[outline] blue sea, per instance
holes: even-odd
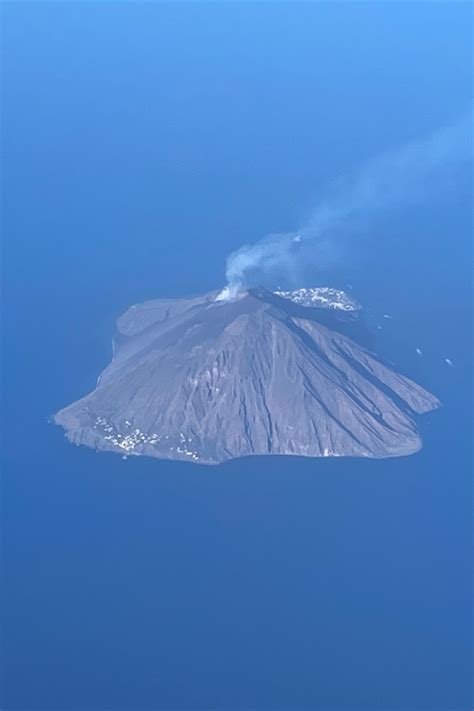
[[[448,124],[469,109],[472,77],[471,6],[467,3],[5,3],[3,10],[3,194],[4,198],[2,551],[3,555],[2,709],[10,711],[148,711],[169,710],[402,711],[471,709],[472,635],[471,627],[472,325],[472,177],[469,167],[422,204],[397,206],[351,242],[339,261],[314,272],[314,284],[345,288],[363,304],[377,352],[439,397],[444,407],[419,420],[425,447],[414,456],[387,460],[248,458],[213,467],[117,456],[70,445],[49,417],[59,409],[89,392],[110,358],[114,321],[129,305],[149,299],[186,296],[222,287],[227,254],[267,233],[296,229],[327,183],[374,155],[393,149]]]

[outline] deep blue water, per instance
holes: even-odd
[[[7,4],[4,8],[4,263],[3,666],[3,709],[76,711],[179,709],[404,709],[471,709],[471,512],[472,358],[470,173],[466,170],[448,196],[434,195],[427,205],[391,214],[369,241],[355,245],[340,266],[314,279],[339,286],[350,281],[377,336],[377,350],[441,398],[443,409],[422,419],[425,448],[413,457],[381,461],[252,458],[214,468],[120,457],[73,447],[48,420],[49,415],[90,390],[109,358],[114,319],[129,305],[150,298],[186,295],[221,286],[228,252],[271,231],[293,229],[325,183],[368,157],[451,122],[470,105],[470,6],[444,3],[310,4],[124,4],[104,3]]]

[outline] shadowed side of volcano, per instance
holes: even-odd
[[[367,333],[360,312],[340,312],[302,306],[261,289],[253,289],[227,301],[215,301],[218,291],[191,299],[154,301],[132,307],[117,322],[113,360],[100,377],[95,391],[59,412],[55,417],[73,443],[124,453],[215,464],[236,457],[259,454],[288,454],[306,456],[350,456],[383,457],[411,454],[422,446],[415,423],[415,416],[440,406],[435,397],[379,360],[367,347]]]
[[[275,293],[270,292],[262,288],[254,288],[249,290],[250,294],[263,301],[274,306],[280,311],[291,317],[300,318],[317,323],[346,336],[367,347],[372,347],[374,340],[373,336],[367,328],[362,310],[341,310],[311,306],[305,306],[282,297]]]

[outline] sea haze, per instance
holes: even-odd
[[[4,7],[4,191],[5,195],[3,533],[4,596],[2,708],[14,711],[143,711],[179,709],[395,710],[471,708],[470,560],[471,393],[470,172],[426,207],[391,213],[364,241],[309,284],[348,289],[364,308],[377,352],[441,400],[442,407],[420,421],[424,449],[409,457],[379,460],[276,457],[246,458],[213,467],[102,453],[69,444],[50,416],[95,388],[97,376],[110,360],[115,319],[131,305],[150,299],[189,296],[224,287],[225,257],[246,241],[253,242],[268,232],[292,230],[324,184],[363,159],[450,123],[470,101],[470,7],[441,3],[294,4],[10,3]]]

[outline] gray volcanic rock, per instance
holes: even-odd
[[[132,307],[118,319],[112,361],[99,378],[95,391],[57,413],[54,420],[64,428],[70,441],[103,450],[212,464],[247,455],[286,454],[316,457],[325,456],[387,457],[411,454],[422,447],[414,416],[437,408],[440,402],[421,387],[384,364],[360,341],[367,338],[359,308],[346,308],[351,301],[343,292],[328,290],[314,299],[315,290],[309,290],[307,299],[301,291],[279,295],[253,288],[231,301],[216,300],[218,291],[190,299],[152,301]]]

